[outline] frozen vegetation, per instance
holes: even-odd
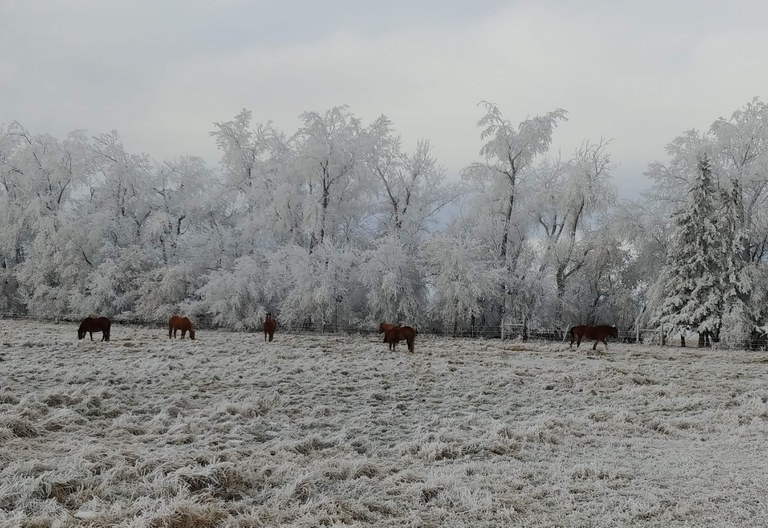
[[[768,360],[763,352],[642,346],[610,343],[609,350],[569,349],[567,344],[417,337],[415,354],[409,354],[403,344],[392,354],[376,335],[353,336],[277,334],[273,343],[264,343],[262,334],[198,331],[197,341],[168,339],[166,329],[113,325],[111,343],[76,339],[76,325],[4,320],[0,322],[0,526],[244,527],[249,526],[755,526],[768,524],[766,436],[768,432]]]
[[[768,105],[756,98],[703,131],[688,130],[667,144],[668,159],[648,164],[649,191],[630,202],[619,202],[611,173],[616,165],[608,139],[587,139],[572,152],[559,151],[557,133],[569,114],[560,108],[515,122],[492,102],[480,103],[477,126],[482,148],[459,174],[446,174],[427,139],[408,146],[386,115],[367,123],[344,104],[322,112],[303,112],[297,130],[281,130],[244,109],[229,120],[213,123],[210,133],[222,156],[217,167],[194,155],[162,161],[128,151],[117,132],[93,135],[78,131],[60,139],[26,130],[20,123],[0,124],[0,314],[19,314],[53,320],[99,314],[118,321],[149,323],[183,312],[199,322],[238,331],[258,329],[269,311],[285,326],[362,330],[386,320],[453,334],[478,330],[496,336],[502,323],[528,324],[531,329],[567,328],[578,324],[611,324],[628,333],[636,328],[663,329],[671,336],[691,330],[711,341],[736,349],[750,345],[768,318]]]

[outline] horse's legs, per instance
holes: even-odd
[[[596,350],[596,346],[600,340],[598,339],[596,340],[595,341],[595,342],[593,346],[593,350]]]
[[[93,331],[89,331],[90,336],[90,340],[93,341],[92,332]]]
[[[269,333],[269,337],[268,341],[271,342],[273,339],[273,333],[271,332]]]
[[[181,332],[181,339],[184,339],[186,334],[186,329],[182,329]]]

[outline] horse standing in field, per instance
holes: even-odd
[[[414,328],[407,326],[398,326],[390,325],[386,323],[382,323],[380,327],[380,334],[383,329],[384,335],[384,342],[389,344],[389,349],[392,351],[396,351],[396,346],[399,341],[405,340],[407,344],[409,352],[413,353],[415,350],[415,338],[418,333]],[[389,328],[385,328],[386,324]]]
[[[381,322],[378,330],[378,334],[385,333],[383,342],[388,343],[386,332],[390,331],[396,327],[396,325],[389,323]],[[390,342],[389,349],[392,350],[394,345]]]
[[[396,325],[390,323],[386,323],[382,322],[379,327],[378,333],[384,333],[396,327]]]
[[[267,313],[266,316],[263,327],[264,330],[265,342],[267,341],[271,342],[273,339],[274,333],[276,329],[276,320],[272,317],[271,313]]]
[[[607,349],[606,337],[610,336],[611,337],[618,338],[618,329],[613,326],[604,325],[592,326],[581,325],[573,327],[568,331],[571,338],[569,348],[572,347],[574,341],[576,341],[578,349],[582,339],[587,339],[596,340],[593,346],[593,350],[596,350],[596,346],[601,340]]]
[[[188,317],[181,317],[177,315],[173,315],[168,321],[169,331],[169,338],[175,338],[178,330],[181,330],[181,339],[185,337],[186,332],[189,332],[190,340],[195,340],[195,332],[192,323]]]
[[[110,341],[110,335],[111,321],[105,317],[86,317],[81,323],[78,330],[78,339],[83,339],[88,332],[90,335],[90,339],[93,340],[92,332],[102,332],[102,341]]]

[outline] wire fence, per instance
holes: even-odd
[[[486,325],[469,328],[448,328],[437,326],[416,327],[421,335],[432,335],[444,337],[529,340],[548,341],[568,341],[567,329],[555,329],[527,328],[524,323],[515,322],[498,325]],[[378,324],[340,324],[316,322],[306,322],[302,323],[279,323],[282,331],[299,334],[378,334]],[[627,342],[659,343],[659,330],[643,329],[639,335],[635,331],[619,332],[619,340]],[[44,322],[79,322],[79,318],[69,317],[49,318],[33,316],[16,312],[0,313],[0,318],[26,320]],[[132,326],[166,326],[166,321],[150,321],[129,317],[116,316],[111,318],[114,323]],[[211,316],[199,315],[194,318],[195,328],[214,330],[233,330],[216,324]],[[262,331],[260,328],[243,331]]]
[[[506,322],[500,325],[485,325],[472,328],[449,328],[434,326],[417,327],[419,334],[459,338],[475,338],[530,341],[570,342],[569,328],[545,328],[531,327],[523,322]],[[672,335],[664,332],[664,328],[637,328],[633,329],[619,329],[617,338],[611,338],[612,341],[658,346],[676,346],[699,347],[700,343],[696,334],[686,336]],[[378,324],[341,324],[314,322],[294,323],[282,324],[278,321],[280,331],[295,334],[317,334],[364,335],[378,334]],[[72,317],[49,318],[14,312],[1,312],[0,318],[59,323],[79,323],[80,319]],[[150,321],[129,317],[112,317],[114,323],[131,326],[154,326],[167,328],[167,321]],[[216,324],[212,316],[195,316],[194,321],[196,329],[230,331],[239,331]],[[768,350],[768,334],[754,331],[743,347],[764,350]],[[262,332],[260,328],[239,330],[249,332]],[[722,344],[718,346],[728,348]]]

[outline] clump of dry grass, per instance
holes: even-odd
[[[251,482],[243,470],[230,463],[218,463],[192,469],[185,468],[177,472],[177,476],[193,494],[204,490],[213,496],[227,500],[236,500],[251,489]]]
[[[42,400],[44,403],[50,407],[59,407],[70,406],[80,400],[75,399],[70,396],[65,394],[55,393],[51,393]]]
[[[211,505],[205,505],[199,504],[193,501],[174,501],[174,503],[163,508],[160,512],[150,515],[144,526],[148,528],[214,528],[218,527],[223,519],[227,516],[226,512]]]
[[[67,408],[56,409],[47,419],[43,421],[42,426],[46,431],[60,431],[68,427],[77,428],[86,424],[88,420],[75,411]]]
[[[42,436],[45,430],[28,420],[19,416],[9,415],[7,416],[0,416],[0,428],[4,428],[10,431],[13,436],[20,438],[32,438]]]
[[[292,449],[296,452],[303,455],[309,455],[314,452],[322,450],[333,446],[334,442],[327,442],[317,437],[313,437],[294,445]]]

